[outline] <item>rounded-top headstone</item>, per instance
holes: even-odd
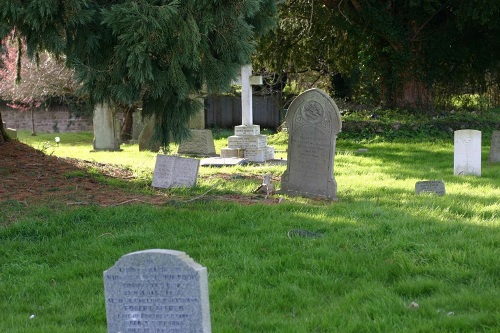
[[[113,266],[104,272],[104,280],[108,333],[141,333],[145,332],[166,333],[211,332],[210,313],[209,307],[207,273],[206,268],[197,263],[182,251],[154,249],[130,253],[121,257]]]
[[[341,130],[342,124],[339,110],[334,101],[323,91],[319,89],[310,89],[298,96],[289,107],[286,119],[289,134],[288,145],[287,168],[281,179],[281,192],[291,195],[297,195],[315,197],[324,197],[330,199],[336,199],[337,185],[333,175],[336,137]]]

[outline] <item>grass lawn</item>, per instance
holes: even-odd
[[[135,205],[111,207],[71,207],[55,203],[49,206],[30,206],[14,201],[0,201],[0,210],[15,223],[0,225],[0,332],[107,332],[102,273],[126,253],[153,248],[181,250],[208,269],[212,330],[220,332],[500,332],[500,165],[488,163],[489,142],[483,140],[482,177],[453,177],[453,142],[444,140],[361,144],[340,138],[336,148],[346,152],[335,157],[335,175],[338,185],[338,202],[287,197],[278,205],[243,205],[207,199],[161,206]],[[124,151],[117,153],[91,153],[91,134],[60,134],[61,146],[53,147],[53,134],[33,137],[21,132],[20,139],[48,153],[126,165],[143,175],[141,186],[147,187],[154,164],[154,154],[137,152],[137,145],[124,146]],[[219,193],[250,193],[257,183],[236,176],[251,174],[280,176],[285,166],[258,165],[232,168],[200,168],[199,183],[194,189],[174,190],[188,199],[206,191],[217,181],[212,175],[226,173],[234,175],[215,189]],[[446,196],[414,195],[416,181],[442,179],[446,186]],[[286,150],[285,141],[278,135],[269,139],[278,150]],[[315,232],[318,237],[300,237],[300,230]],[[368,153],[358,155],[349,152],[358,148],[368,148]],[[222,146],[225,138],[216,139],[216,147]]]

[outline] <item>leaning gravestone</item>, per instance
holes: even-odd
[[[443,181],[418,181],[415,185],[415,192],[416,194],[425,193],[434,193],[440,195],[445,195],[446,193],[445,189],[445,185]]]
[[[311,89],[298,96],[289,107],[286,119],[289,134],[288,145],[287,168],[281,179],[281,192],[291,195],[297,195],[311,197],[323,197],[336,200],[337,185],[333,176],[336,136],[341,130],[342,123],[339,110],[335,103],[324,91],[317,89]]]
[[[146,250],[127,254],[123,256],[110,268],[104,272],[104,281],[107,323],[108,333],[206,333],[211,332],[210,312],[209,306],[207,272],[206,268],[197,263],[183,252],[172,250]]]
[[[465,130],[459,130],[454,132],[454,175],[472,175],[481,176],[481,131],[467,129]]]
[[[491,142],[489,158],[489,161],[493,163],[500,162],[500,131],[494,131],[492,135]]]
[[[160,188],[187,187],[193,187],[196,183],[200,162],[198,159],[164,155],[158,154],[157,157],[153,177],[152,186]]]

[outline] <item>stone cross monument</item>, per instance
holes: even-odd
[[[235,135],[228,138],[228,147],[221,149],[220,157],[224,158],[235,157],[244,157],[250,161],[257,162],[264,162],[268,160],[274,159],[274,148],[267,145],[267,137],[260,134],[260,126],[253,124],[252,86],[253,85],[262,85],[262,76],[252,76],[252,70],[251,63],[242,67],[240,81],[241,87],[242,119],[242,125],[235,126]]]

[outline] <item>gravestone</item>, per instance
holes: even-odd
[[[182,154],[204,156],[215,156],[216,154],[214,142],[213,137],[211,130],[205,128],[205,114],[203,106],[200,111],[190,118],[189,125],[191,137],[188,139],[181,142],[178,149],[178,153]],[[199,99],[202,106],[203,104],[203,99]]]
[[[104,279],[107,325],[108,333],[207,333],[211,332],[207,272],[206,268],[197,263],[183,252],[172,250],[159,250],[155,249],[130,253],[123,256],[110,268],[103,273]]]
[[[152,139],[154,132],[155,120],[155,116],[148,117],[143,120],[143,125],[142,130],[138,137],[139,145],[139,151],[143,151],[150,150],[148,151],[158,152],[160,149],[160,143]]]
[[[120,130],[117,122],[115,118],[115,113],[113,108],[108,103],[100,103],[95,106],[93,121],[94,133],[93,149],[96,151],[102,150],[107,151],[115,151],[120,150]]]
[[[198,159],[158,154],[156,160],[152,183],[153,187],[163,188],[184,187],[193,187],[196,183],[200,161]]]
[[[434,193],[440,195],[445,195],[446,193],[445,189],[445,185],[443,181],[418,181],[415,185],[415,192],[416,194],[425,193]]]
[[[496,162],[500,162],[500,131],[494,131],[492,135],[490,149],[489,158],[489,162],[496,163]]]
[[[286,119],[289,134],[288,147],[287,168],[281,179],[281,192],[287,194],[314,197],[324,197],[330,199],[337,199],[337,185],[333,175],[336,137],[341,130],[342,124],[338,108],[333,100],[323,91],[319,89],[311,89],[298,96],[289,107]]]
[[[228,138],[228,144],[227,148],[222,148],[220,154],[220,158],[243,157],[252,162],[263,162],[274,159],[274,147],[267,145],[267,137],[260,134],[260,125],[253,125],[253,104],[252,100],[253,94],[252,89],[252,85],[263,85],[262,76],[252,76],[252,66],[249,64],[242,66],[240,79],[237,83],[241,84],[242,121],[242,125],[236,126],[234,130],[234,135]],[[238,156],[241,149],[244,156]]]
[[[459,130],[454,132],[454,175],[472,175],[481,176],[481,131],[466,129],[464,130]]]
[[[132,117],[133,117],[132,126],[132,142],[138,142],[139,138],[140,135],[145,125],[143,120],[142,115],[140,110],[136,110],[138,111],[133,112]]]

